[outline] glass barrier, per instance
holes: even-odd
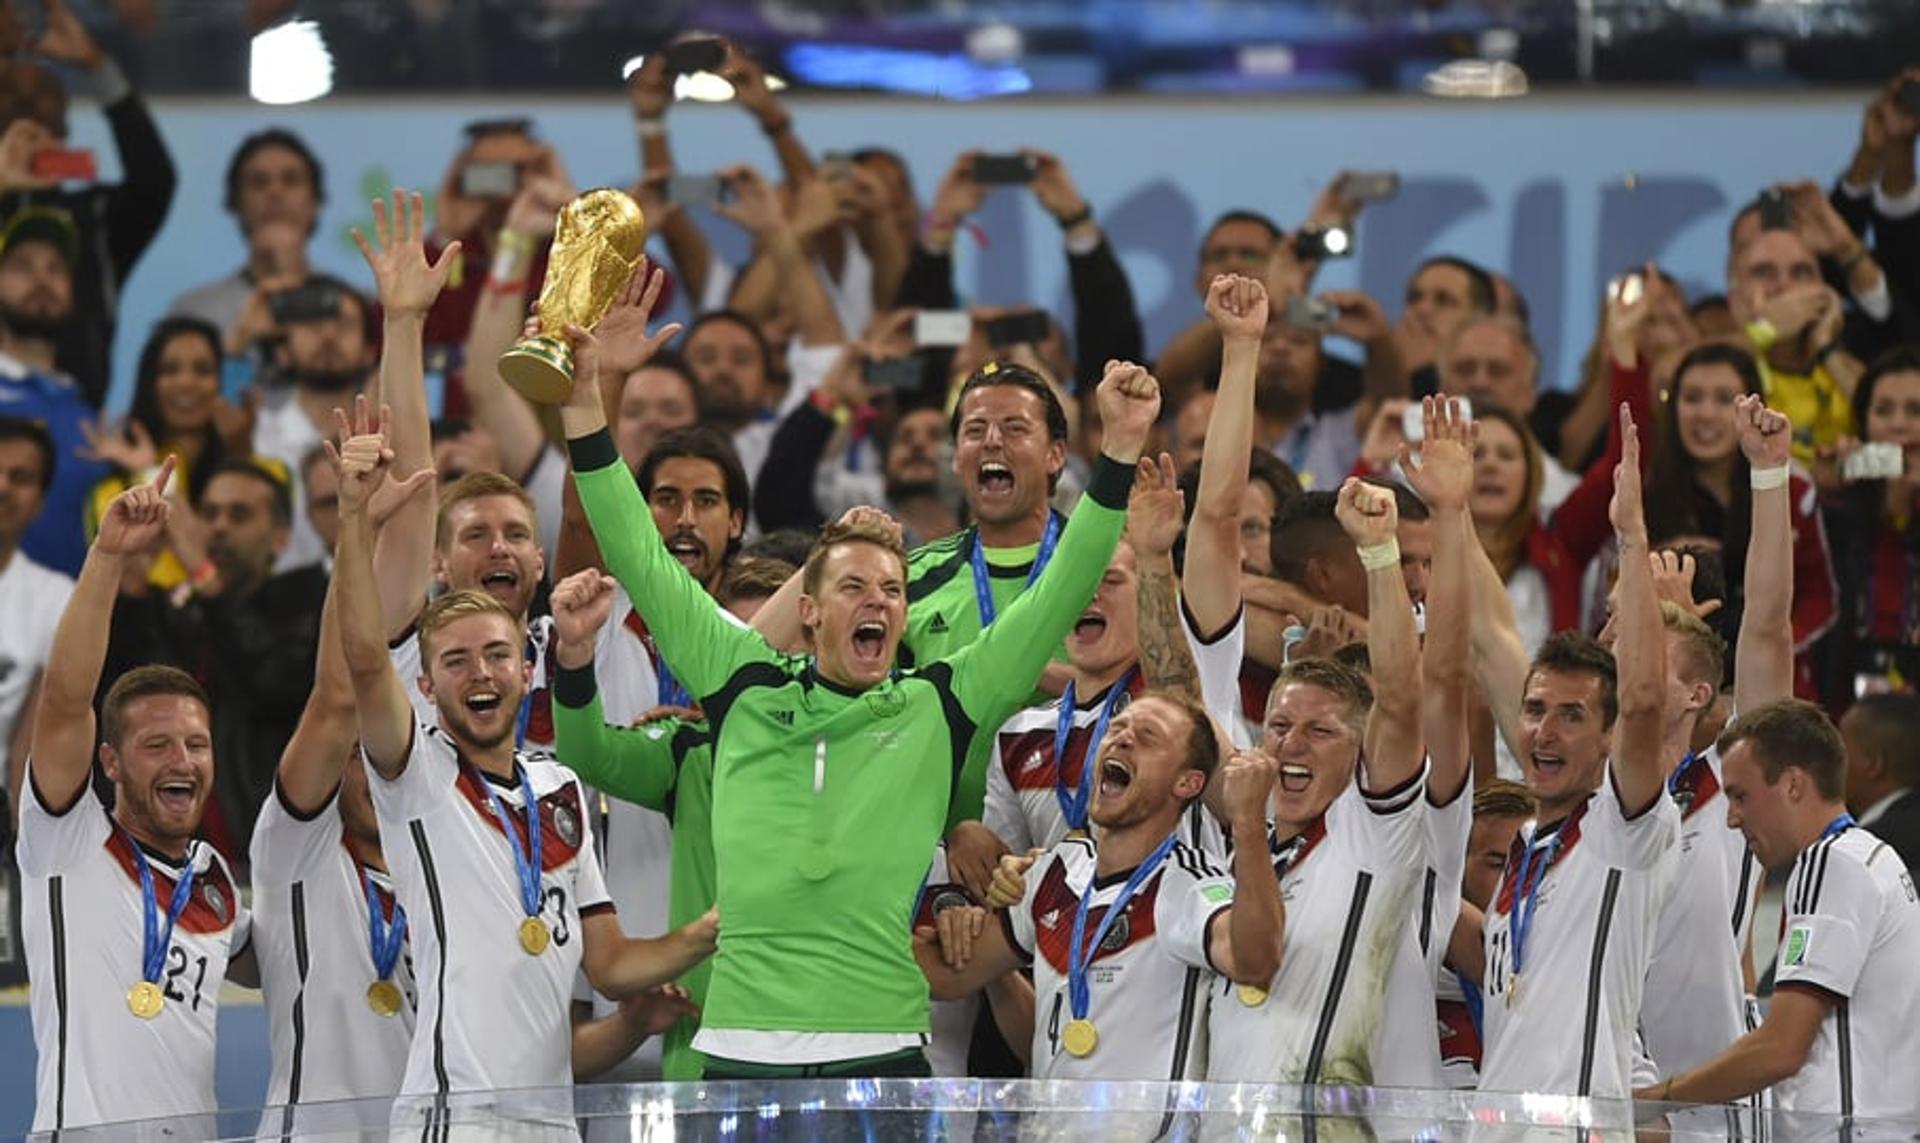
[[[148,1121],[61,1132],[62,1141],[333,1140],[364,1139],[546,1141],[880,1141],[907,1140],[1003,1141],[1260,1140],[1335,1143],[1409,1140],[1484,1143],[1753,1140],[1913,1140],[1920,1121],[1861,1120],[1724,1107],[1680,1108],[1553,1096],[1514,1096],[1404,1089],[1011,1080],[841,1080],[611,1085],[455,1095],[441,1100],[374,1100],[228,1112],[193,1120]]]

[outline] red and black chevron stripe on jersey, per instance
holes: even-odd
[[[570,782],[538,798],[542,830],[542,870],[552,870],[565,865],[578,854],[584,835],[585,818],[578,784]],[[474,810],[489,826],[498,831],[501,827],[490,806],[487,793],[479,784],[485,780],[473,766],[461,766],[456,785]],[[502,801],[515,831],[515,843],[523,847],[527,844],[524,815],[511,805]]]
[[[224,862],[216,855],[194,879],[191,898],[178,919],[177,926],[182,931],[198,934],[216,933],[227,929],[234,921],[240,898],[227,872]],[[122,830],[116,829],[109,833],[106,847],[130,879],[137,885],[139,881],[138,865],[132,842]],[[149,862],[157,905],[163,916],[171,907],[176,880],[166,866],[150,857]]]
[[[1681,809],[1683,821],[1689,819],[1711,802],[1721,792],[1721,784],[1706,759],[1697,759],[1683,771],[1671,793]]]
[[[1066,746],[1066,758],[1063,766],[1054,758],[1056,728],[1051,724],[1045,727],[999,734],[1001,765],[1011,786],[1016,790],[1053,790],[1057,776],[1071,788],[1080,783],[1093,728],[1092,724],[1077,724],[1070,728]],[[1135,671],[1127,688],[1130,698],[1137,698],[1146,688],[1144,674]],[[1081,704],[1097,711],[1107,695],[1104,691]]]
[[[1039,951],[1057,973],[1067,974],[1074,921],[1080,898],[1067,884],[1064,862],[1056,860],[1050,864],[1034,897],[1032,915]],[[1153,936],[1155,929],[1155,901],[1164,877],[1164,869],[1155,873],[1128,903],[1123,918],[1115,922],[1102,946],[1093,953],[1092,962],[1103,960]],[[1086,924],[1086,939],[1090,940],[1103,922],[1108,907],[1098,906],[1090,908]]]
[[[1581,835],[1581,822],[1590,802],[1582,802],[1564,821],[1559,828],[1561,839],[1558,851],[1549,865],[1534,876],[1542,880],[1552,867],[1565,860],[1576,847]],[[1526,842],[1525,834],[1521,833],[1511,844],[1497,899],[1494,908],[1495,913],[1508,914],[1512,912],[1515,887],[1512,872],[1516,870]],[[1603,790],[1598,796],[1613,796]]]
[[[1480,1031],[1475,1027],[1469,1006],[1464,1002],[1444,999],[1436,1001],[1439,1032],[1440,1055],[1443,1063],[1469,1062],[1477,1071],[1481,1063],[1483,1047]]]

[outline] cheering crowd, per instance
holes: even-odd
[[[573,182],[528,121],[474,123],[432,203],[396,189],[359,240],[372,289],[312,270],[322,159],[279,127],[241,141],[225,180],[246,263],[176,300],[141,352],[128,416],[101,416],[116,298],[172,198],[172,160],[142,101],[61,3],[38,51],[92,78],[114,130],[125,182],[77,188],[36,173],[65,134],[65,90],[34,62],[0,64],[0,711],[37,1049],[36,1131],[211,1112],[221,982],[260,988],[272,1029],[266,1133],[313,1129],[312,1104],[397,1096],[396,1125],[447,1128],[453,1097],[589,1081],[965,1075],[1461,1088],[1917,1119],[1920,808],[1920,522],[1920,70],[1870,99],[1853,159],[1829,191],[1805,180],[1763,188],[1732,220],[1724,294],[1691,298],[1655,265],[1627,268],[1608,286],[1580,379],[1549,384],[1512,282],[1462,257],[1422,263],[1395,318],[1367,294],[1312,285],[1392,179],[1342,174],[1293,228],[1246,209],[1218,218],[1198,251],[1194,323],[1151,348],[1108,235],[1058,157],[961,153],[924,204],[889,150],[813,156],[751,58],[729,47],[720,66],[779,161],[777,182],[744,164],[701,179],[672,166],[668,53],[654,53],[628,82],[644,174],[633,188],[659,244],[592,328],[566,327],[574,379],[558,410],[536,408],[503,382],[497,361],[523,334]],[[964,307],[953,252],[992,193],[1029,193],[1060,224],[1074,313]],[[1776,956],[1755,961],[1753,935],[1767,871],[1785,878]],[[496,1114],[570,1132],[571,1109],[500,1099]],[[745,229],[752,257],[728,265],[707,226]],[[683,329],[653,319],[676,294],[698,315]]]

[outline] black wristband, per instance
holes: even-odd
[[[608,428],[603,427],[586,436],[570,439],[568,443],[569,453],[575,473],[592,471],[618,463],[620,458]]]
[[[1068,231],[1092,219],[1094,215],[1093,209],[1090,203],[1083,202],[1081,209],[1068,216],[1056,219],[1062,231]]]
[[[1118,461],[1102,453],[1095,463],[1095,468],[1085,493],[1104,507],[1123,510],[1127,507],[1135,476],[1135,467]]]
[[[570,668],[556,663],[557,668],[551,695],[556,703],[572,709],[585,708],[597,694],[597,682],[595,670],[591,663],[584,667]]]

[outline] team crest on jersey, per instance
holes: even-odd
[[[569,846],[578,846],[580,839],[580,822],[572,808],[568,804],[560,803],[553,806],[552,816],[556,833]]]
[[[1127,946],[1130,934],[1129,912],[1124,911],[1114,920],[1098,950],[1104,953],[1113,953]]]
[[[227,902],[217,886],[203,883],[203,895],[206,903],[219,921],[224,924],[228,919]]]
[[[879,691],[870,691],[864,696],[867,706],[874,715],[884,718],[892,718],[903,712],[906,706],[904,698],[895,687]]]

